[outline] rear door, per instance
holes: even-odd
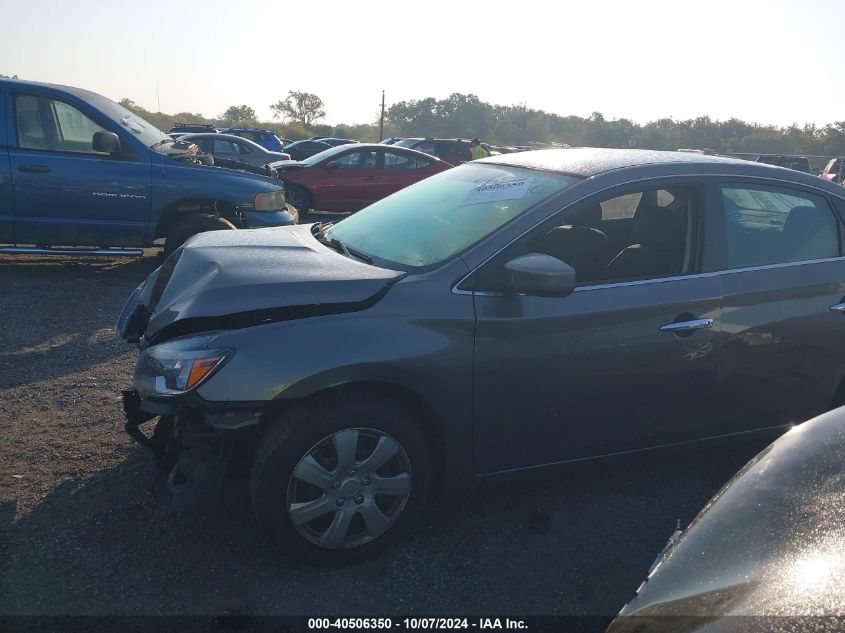
[[[11,171],[7,141],[7,107],[8,89],[0,84],[0,243],[10,243],[14,241],[13,228],[13,207],[11,181]]]
[[[356,150],[335,157],[312,168],[321,170],[319,181],[312,187],[316,202],[321,210],[358,210],[383,196],[378,195],[382,186],[381,177],[383,170],[378,167],[378,152],[374,150]],[[337,166],[330,168],[325,166],[330,162]]]
[[[57,97],[28,89],[24,91],[12,91],[11,102],[14,136],[10,141],[10,161],[15,209],[14,225],[15,241],[22,244],[127,246],[142,245],[150,214],[151,166],[147,156],[118,158],[95,152],[92,147],[93,133],[100,131],[117,131],[97,112]]]
[[[426,177],[431,171],[427,169],[432,163],[421,157],[395,150],[384,150],[382,159],[383,170],[380,175],[379,199],[402,189]]]
[[[720,255],[724,293],[723,326],[725,341],[719,359],[718,375],[725,405],[719,421],[730,429],[749,429],[802,421],[829,408],[845,374],[845,260],[842,256],[842,223],[835,210],[835,200],[821,192],[793,185],[747,180],[725,180],[719,184],[722,226],[716,242],[724,246]]]

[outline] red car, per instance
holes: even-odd
[[[419,151],[380,144],[348,144],[331,148],[302,161],[274,165],[279,172],[279,178],[284,181],[287,201],[301,213],[313,208],[322,211],[353,211],[358,210],[403,188],[452,167],[450,163]]]

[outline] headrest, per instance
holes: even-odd
[[[686,214],[669,209],[665,207],[648,205],[639,207],[634,215],[634,234],[638,243],[654,250],[669,251],[683,250],[686,231]]]
[[[782,231],[796,238],[812,238],[819,230],[824,229],[826,224],[830,224],[830,220],[829,213],[811,206],[796,206],[790,210],[784,223]]]
[[[830,230],[833,219],[829,211],[810,206],[797,206],[790,210],[782,229],[782,234],[787,241],[785,248],[790,251],[790,257],[796,257],[800,259],[820,257],[836,256],[838,252],[837,239],[835,230]]]
[[[600,204],[592,204],[577,209],[567,218],[568,224],[597,228],[601,227],[602,217],[602,208]]]

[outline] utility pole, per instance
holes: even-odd
[[[381,110],[380,125],[380,141],[383,140],[384,115],[385,113],[385,92],[383,89],[382,94]]]

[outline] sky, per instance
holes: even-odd
[[[387,104],[405,100],[446,97],[453,92],[472,93],[487,102],[504,105],[520,104],[558,114],[586,117],[597,110],[607,119],[627,118],[639,123],[666,117],[684,119],[705,115],[721,120],[735,117],[752,122],[780,125],[812,123],[820,125],[845,119],[845,12],[802,0],[715,0],[693,2],[681,0],[518,1],[432,0],[403,1],[331,0],[300,2],[293,0],[139,0],[123,2],[100,0],[0,0],[0,74],[86,88],[116,100],[126,97],[148,109],[172,113],[189,111],[217,117],[230,105],[249,104],[261,119],[271,119],[270,106],[295,89],[319,94],[325,104],[327,124],[376,122],[383,89]]]

